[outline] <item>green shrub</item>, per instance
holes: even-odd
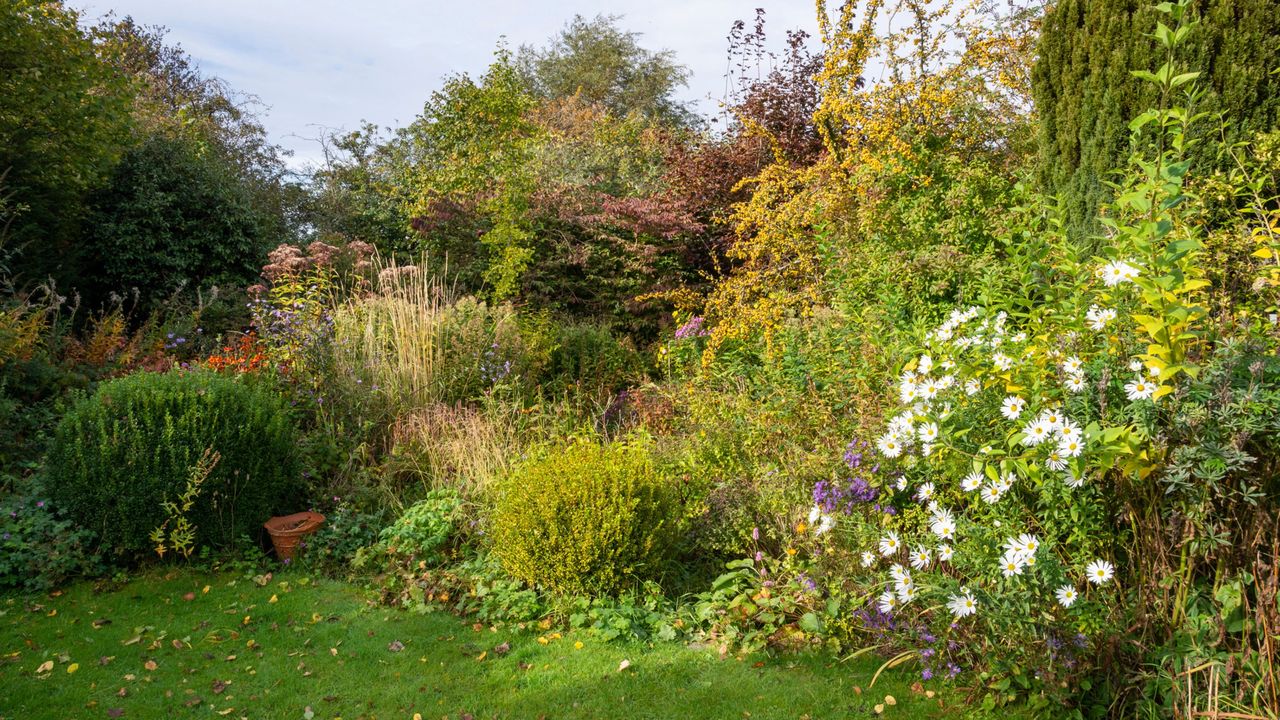
[[[432,565],[440,564],[445,558],[445,552],[455,533],[455,524],[462,501],[457,492],[451,489],[431,490],[424,499],[414,504],[392,525],[381,532],[380,539],[388,552]]]
[[[202,372],[175,372],[166,374],[138,373],[103,384],[95,394],[77,399],[56,429],[47,460],[50,494],[59,508],[82,527],[96,532],[108,553],[137,553],[151,550],[148,535],[166,519],[161,503],[182,493],[192,468],[207,448],[219,453],[222,459],[206,480],[190,514],[199,546],[228,547],[240,534],[253,533],[274,513],[303,509],[295,428],[282,401],[262,386],[250,384],[247,379]]]
[[[632,443],[597,444],[583,440],[551,449],[517,467],[500,488],[493,525],[494,549],[508,572],[515,577],[558,593],[612,594],[622,589],[629,580],[657,575],[670,548],[676,515],[671,487],[654,469],[646,446]]]
[[[0,589],[19,588],[28,591],[44,591],[59,584],[70,577],[95,574],[101,567],[99,559],[91,550],[93,534],[56,515],[40,483],[34,481],[22,483],[17,492],[0,499]]]

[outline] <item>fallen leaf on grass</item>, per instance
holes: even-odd
[[[493,648],[494,655],[504,655],[510,651],[510,642],[505,642]]]
[[[277,603],[278,601],[278,596],[274,593],[270,598],[268,602],[271,603]]]
[[[876,714],[878,715],[883,713],[885,708],[884,704],[876,704],[873,709]]]
[[[623,659],[620,663],[618,667],[618,672],[623,672],[631,666],[631,662],[627,659]]]
[[[185,601],[190,602],[194,600],[196,596],[194,592],[187,592],[181,597]]]
[[[92,627],[95,629],[99,629],[103,627],[112,623],[110,619],[103,618],[99,618],[92,621]]]
[[[403,643],[398,640],[396,640],[388,644],[388,650],[392,652],[398,652],[402,651],[405,647]]]
[[[202,698],[198,696],[194,696],[189,699],[183,703],[187,708],[195,707],[199,705],[203,702]]]
[[[121,687],[116,694],[119,697],[126,697],[128,693],[127,689],[125,687]]]
[[[144,663],[144,668],[149,671],[154,671],[158,669],[158,664],[153,660],[149,660]]]
[[[896,699],[891,695],[886,695],[884,699],[885,704],[891,706],[896,705]]]
[[[310,706],[305,706],[303,716],[304,720],[312,720],[315,716],[314,712]]]
[[[47,673],[51,671],[54,665],[54,661],[50,660],[44,662],[37,668],[36,673],[41,674]]]
[[[75,673],[80,667],[78,663],[72,663],[66,667],[66,672],[69,674]]]
[[[229,685],[231,681],[224,681],[215,679],[211,684],[211,689],[214,694],[220,694],[224,692]]]
[[[476,658],[477,661],[483,661],[487,656],[487,651],[482,651]]]
[[[124,708],[109,708],[107,711],[107,718],[118,718],[123,717],[124,713]]]
[[[101,666],[106,666],[115,659],[115,656],[103,656],[99,658],[98,663]]]

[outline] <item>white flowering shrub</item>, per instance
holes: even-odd
[[[1135,518],[1135,508],[1157,507],[1161,490],[1154,478],[1166,471],[1171,395],[1198,376],[1200,356],[1208,345],[1202,329],[1207,282],[1200,266],[1200,228],[1182,210],[1196,201],[1184,190],[1183,130],[1190,115],[1167,102],[1174,89],[1194,81],[1195,73],[1178,74],[1171,63],[1144,78],[1157,85],[1166,102],[1133,121],[1132,128],[1157,140],[1154,159],[1137,159],[1102,221],[1106,232],[1087,253],[1063,236],[1049,200],[1034,198],[1006,239],[1010,255],[1004,278],[988,279],[982,305],[956,310],[923,337],[917,352],[903,364],[894,391],[900,400],[876,439],[880,502],[848,536],[878,584],[873,600],[879,615],[907,628],[942,628],[952,639],[977,638],[969,653],[993,661],[1001,644],[1010,656],[1040,651],[1035,673],[1045,679],[1085,657],[1081,650],[1122,636],[1121,623],[1133,617],[1131,586],[1153,587],[1153,578],[1132,576],[1134,525],[1141,521],[1144,543],[1159,522]],[[1156,35],[1171,51],[1186,32],[1169,32]],[[1161,7],[1180,21],[1183,6]]]

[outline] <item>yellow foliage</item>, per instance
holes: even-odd
[[[888,184],[922,189],[935,184],[922,154],[1008,158],[1004,164],[1015,162],[1030,125],[1030,75],[1038,15],[1030,11],[998,16],[974,0],[913,0],[846,2],[832,13],[826,0],[816,0],[820,35],[825,46],[824,67],[817,78],[822,98],[813,120],[828,152],[810,166],[796,168],[781,158],[742,185],[752,189],[752,198],[734,207],[732,219],[737,241],[726,255],[738,265],[709,295],[704,313],[715,322],[706,357],[709,361],[723,341],[761,334],[771,350],[778,327],[789,317],[807,317],[824,299],[824,244],[858,242],[893,222],[878,204]],[[871,68],[880,68],[880,78],[870,82],[868,75]]]

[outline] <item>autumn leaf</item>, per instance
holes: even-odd
[[[158,664],[153,660],[149,660],[144,663],[144,668],[149,671],[154,671],[158,669]]]
[[[51,671],[54,665],[53,661],[49,660],[44,662],[37,668],[36,673],[41,674],[47,673]]]
[[[392,652],[399,652],[403,650],[405,646],[398,639],[388,644],[388,650]]]
[[[75,673],[80,667],[78,663],[72,663],[66,667],[66,672],[69,674]]]

